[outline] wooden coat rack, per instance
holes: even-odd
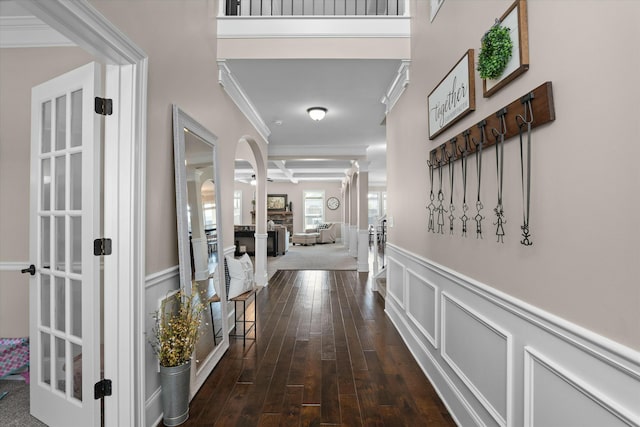
[[[467,156],[475,152],[477,146],[472,141],[479,142],[481,133],[479,124],[486,122],[485,133],[486,139],[483,145],[483,150],[496,144],[496,140],[491,133],[491,129],[501,130],[500,115],[505,115],[506,131],[504,141],[519,134],[518,126],[515,116],[523,114],[524,110],[523,104],[530,98],[534,117],[532,128],[536,127],[555,120],[555,114],[551,82],[546,82],[490,115],[476,124],[450,139],[431,151],[429,157],[430,164],[435,168],[446,165],[450,160],[454,161],[460,158],[465,146],[465,133],[469,132],[469,144]]]

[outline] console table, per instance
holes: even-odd
[[[255,253],[255,230],[249,231],[234,231],[235,251],[235,255],[239,256],[243,254],[240,250],[240,246],[246,246],[246,253],[253,256]],[[267,254],[270,256],[277,256],[281,254],[279,250],[280,247],[284,247],[284,243],[279,241],[286,238],[283,233],[279,233],[276,231],[267,231]],[[284,250],[282,250],[282,254],[284,254]]]

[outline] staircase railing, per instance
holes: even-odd
[[[406,6],[406,0],[226,0],[226,16],[365,16],[369,15],[378,16],[401,16],[405,14]]]

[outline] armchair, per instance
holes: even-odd
[[[336,239],[337,231],[337,227],[335,223],[327,223],[325,224],[320,224],[317,229],[306,230],[307,233],[312,232],[317,234],[316,243],[335,243]]]

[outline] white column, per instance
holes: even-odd
[[[358,234],[357,225],[350,225],[349,228],[350,241],[349,246],[349,255],[355,258],[357,258],[358,254]]]
[[[350,178],[345,178],[343,181],[343,212],[341,230],[342,241],[344,246],[348,249],[349,247],[350,235],[349,222],[350,208],[349,204],[350,196],[350,186],[349,182]]]
[[[377,251],[379,250],[377,245],[378,239],[377,228],[378,230],[377,224],[374,224],[373,231],[373,239],[372,243],[373,253],[373,269],[374,277],[379,272],[378,255]],[[377,291],[378,289],[377,284],[377,280],[372,280],[372,290]]]
[[[218,268],[222,268],[221,275],[222,279],[220,283],[221,287],[224,287],[225,291],[225,297],[222,299],[227,301],[226,310],[222,312],[227,314],[226,319],[224,319],[223,330],[225,334],[228,334],[235,325],[235,304],[231,301],[228,300],[228,295],[226,291],[226,285],[224,269],[224,264],[220,262]],[[236,247],[232,246],[224,249],[224,258],[228,257],[233,258],[235,252],[235,248]]]
[[[350,230],[349,253],[352,257],[356,258],[358,255],[357,249],[358,247],[357,224],[358,203],[357,192],[359,177],[356,171],[354,171],[351,177],[350,188],[350,211],[349,218]]]
[[[357,251],[357,272],[369,272],[368,261],[368,174],[368,163],[363,161],[358,161],[357,200],[357,236],[358,240]]]
[[[268,234],[264,234],[255,232],[255,274],[254,278],[257,286],[267,286],[268,282],[267,263],[267,242]]]
[[[256,201],[255,212],[255,281],[257,286],[268,286],[267,259],[267,240],[268,236],[266,228],[267,215],[266,208],[266,169],[259,167],[256,169],[257,183],[256,181],[255,199]]]
[[[368,248],[368,230],[357,230],[358,241],[357,262],[357,272],[369,272],[368,255],[369,257]]]

